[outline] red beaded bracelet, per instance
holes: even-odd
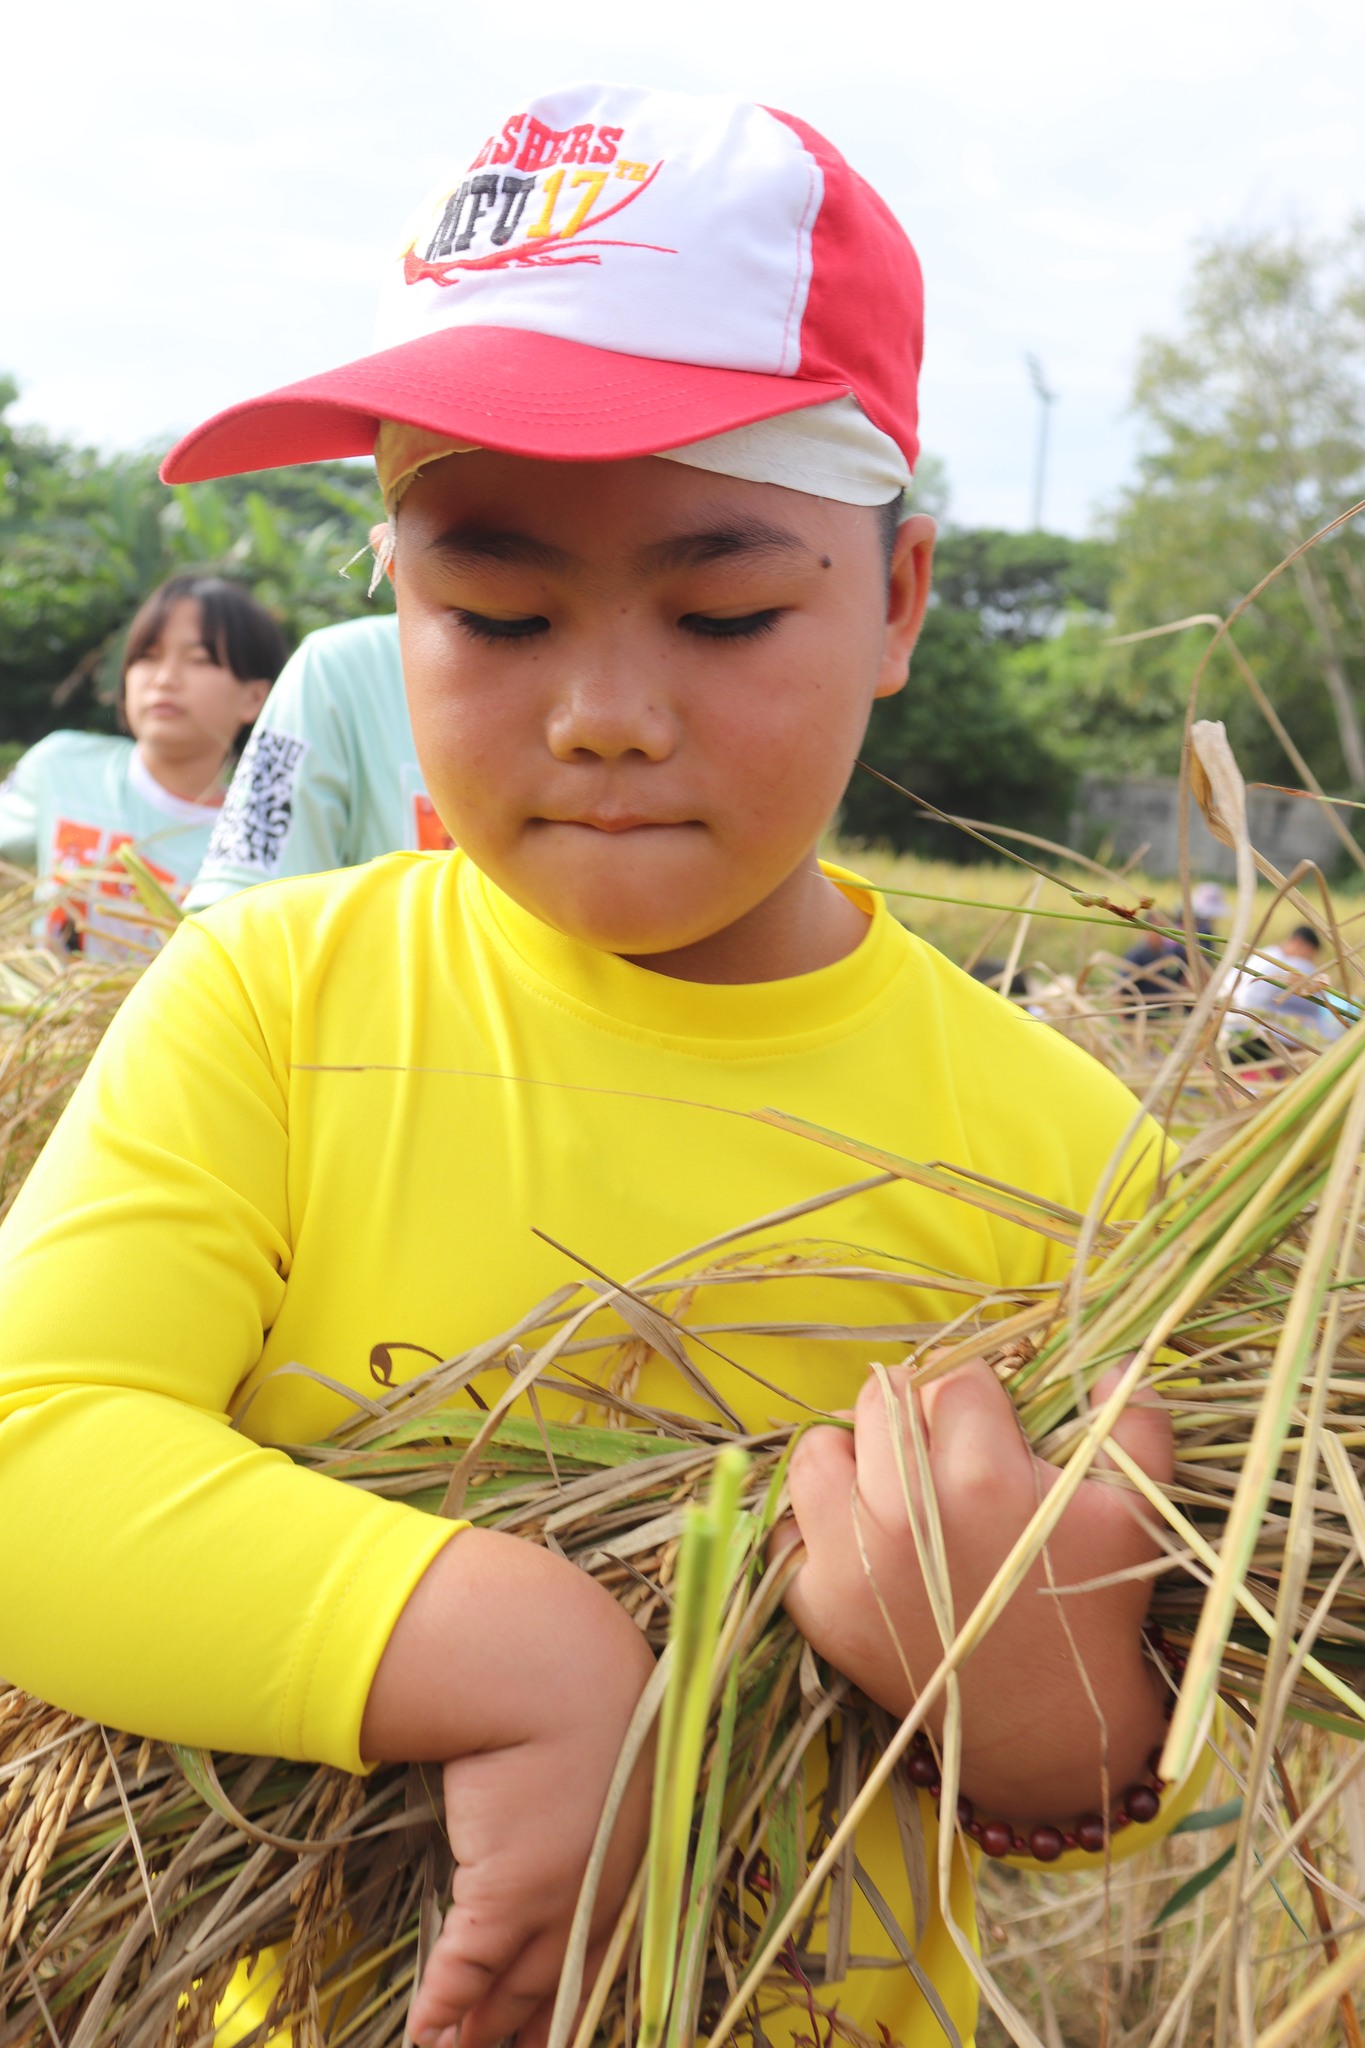
[[[1157,1773],[1161,1752],[1155,1749],[1149,1758],[1147,1780],[1126,1787],[1108,1823],[1099,1813],[1085,1813],[1068,1829],[1048,1823],[1035,1823],[1025,1836],[1004,1820],[980,1821],[970,1800],[960,1796],[957,1802],[958,1823],[988,1856],[1028,1855],[1039,1862],[1052,1862],[1067,1849],[1078,1848],[1093,1854],[1103,1850],[1107,1837],[1132,1823],[1148,1823],[1157,1816],[1165,1783]],[[926,1736],[917,1733],[905,1768],[910,1781],[938,1800],[941,1790],[940,1767]]]
[[[1084,1812],[1069,1829],[1049,1823],[1035,1823],[1025,1835],[1004,1820],[981,1821],[971,1800],[961,1796],[957,1802],[957,1823],[989,1857],[1027,1855],[1044,1864],[1055,1860],[1066,1850],[1076,1848],[1095,1855],[1103,1851],[1108,1837],[1133,1823],[1144,1824],[1156,1819],[1166,1783],[1157,1772],[1162,1752],[1155,1748],[1148,1757],[1146,1780],[1126,1787],[1108,1821],[1100,1813]],[[937,1804],[941,1793],[941,1769],[927,1734],[916,1733],[904,1770],[913,1784],[929,1792]],[[1178,1681],[1185,1659],[1153,1628],[1146,1633],[1153,1649],[1167,1662]],[[1167,1701],[1168,1717],[1173,1702]]]

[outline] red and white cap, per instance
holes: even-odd
[[[464,444],[547,459],[614,459],[662,453],[813,406],[851,399],[912,470],[917,450],[917,382],[922,346],[922,284],[915,252],[888,207],[826,140],[797,118],[732,98],[586,83],[548,93],[511,115],[413,219],[382,287],[376,353],[229,408],[183,437],[162,465],[168,483],[372,451],[381,422],[394,421]]]

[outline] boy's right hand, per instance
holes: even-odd
[[[522,2048],[540,2048],[548,2033],[571,1923],[623,1729],[612,1724],[606,1740],[598,1729],[590,1755],[581,1739],[583,1731],[457,1760],[445,1766],[444,1785],[450,1843],[457,1862],[451,1906],[430,1957],[412,2014],[414,2038],[438,2048],[453,2048],[457,2026],[460,2048],[488,2048],[508,2036]],[[619,1829],[598,1892],[584,1984],[589,1991],[643,1845],[648,1816],[647,1784],[637,1810]]]
[[[445,2048],[484,2048],[513,2035],[521,2048],[540,2048],[548,2029],[578,1894],[624,1734],[654,1662],[642,1635],[615,1602],[579,1569],[518,1538],[469,1529],[456,1536],[430,1567],[399,1619],[373,1683],[362,1729],[362,1752],[369,1758],[443,1761],[447,1825],[457,1867],[451,1904],[410,2015],[415,2038]],[[598,1889],[585,1984],[587,1990],[642,1853],[649,1826],[649,1754],[645,1754],[629,1788]]]

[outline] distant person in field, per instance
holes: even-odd
[[[1224,1036],[1232,1042],[1233,1057],[1243,1063],[1279,1057],[1287,1043],[1305,1040],[1330,1044],[1343,1035],[1345,1025],[1334,1009],[1320,998],[1327,981],[1321,970],[1321,939],[1311,926],[1301,923],[1282,940],[1250,954],[1234,984],[1225,1019]]]
[[[1209,955],[1216,948],[1218,924],[1229,916],[1231,907],[1225,892],[1216,882],[1204,882],[1195,886],[1191,893],[1190,902],[1194,923],[1204,952]]]
[[[1165,1009],[1189,988],[1185,947],[1172,933],[1180,923],[1179,912],[1169,908],[1154,912],[1154,922],[1167,928],[1146,931],[1122,956],[1129,970],[1127,985],[1143,1005]]]
[[[51,733],[24,754],[0,789],[0,858],[37,869],[46,906],[44,923],[49,939],[67,949],[105,958],[133,959],[155,945],[155,934],[129,910],[134,891],[119,852],[130,847],[171,897],[180,900],[198,871],[223,802],[228,773],[285,660],[286,644],[276,620],[239,585],[215,576],[180,575],[160,585],[143,603],[129,627],[116,703],[127,737],[69,730]]]
[[[1131,990],[1149,1008],[1165,1008],[1182,999],[1190,990],[1189,960],[1185,943],[1177,935],[1184,921],[1179,908],[1169,907],[1154,913],[1154,923],[1167,929],[1146,931],[1124,954]],[[1207,960],[1214,956],[1217,946],[1216,924],[1228,915],[1229,905],[1225,893],[1217,883],[1199,883],[1191,893],[1190,908],[1200,951]]]
[[[393,851],[445,850],[452,843],[426,790],[418,760],[402,677],[397,618],[391,614],[330,626],[308,636],[287,663],[242,755],[187,904],[201,910],[253,884],[357,865]]]

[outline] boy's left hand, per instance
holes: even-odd
[[[986,1637],[959,1669],[963,1719],[962,1790],[984,1813],[1013,1820],[1063,1820],[1100,1805],[1105,1735],[1112,1798],[1144,1773],[1147,1756],[1162,1740],[1164,1721],[1157,1680],[1142,1651],[1141,1631],[1152,1589],[1148,1576],[1056,1598],[1050,1590],[1101,1579],[1147,1562],[1159,1552],[1138,1499],[1115,1479],[1089,1476],[1061,1517],[1041,1557]],[[796,1446],[790,1477],[793,1514],[808,1555],[787,1596],[788,1610],[812,1646],[877,1702],[902,1717],[941,1659],[941,1645],[912,1532],[883,1387],[870,1377],[858,1397],[853,1434],[833,1427],[813,1430]],[[965,1620],[1059,1473],[1029,1450],[1007,1392],[987,1364],[975,1361],[924,1387],[918,1396],[950,1574],[954,1628]],[[1136,1396],[1113,1431],[1115,1440],[1159,1482],[1172,1471],[1172,1431],[1158,1396]],[[908,1415],[910,1372],[896,1367],[891,1373],[913,1498],[920,1501]],[[789,1524],[773,1539],[776,1547],[795,1539]],[[942,1725],[942,1700],[929,1718],[936,1732]]]

